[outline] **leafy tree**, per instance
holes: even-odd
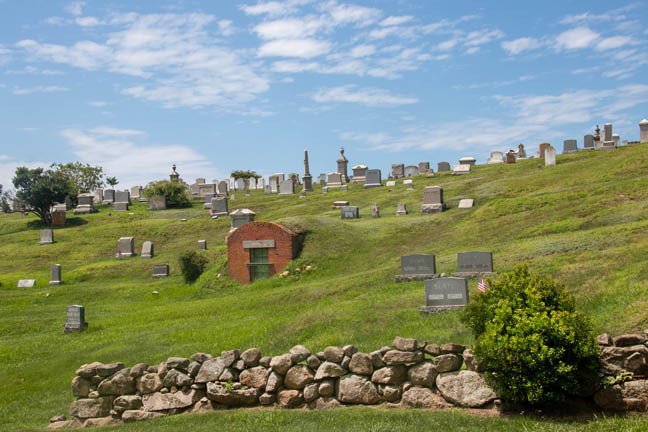
[[[184,184],[167,180],[160,181],[149,183],[142,191],[145,197],[150,198],[153,196],[165,196],[167,207],[174,207],[179,208],[191,206],[191,200],[187,193],[186,187]]]
[[[5,213],[9,213],[11,210],[10,204],[9,204],[12,198],[12,197],[9,191],[4,191],[3,193],[3,185],[0,184],[0,210]]]
[[[44,225],[49,226],[51,223],[51,217],[50,208],[57,202],[63,202],[65,198],[70,192],[70,181],[61,171],[47,170],[46,171],[42,168],[38,168],[31,170],[25,167],[18,167],[15,172],[13,183],[17,191],[15,196],[24,203],[27,211],[36,214],[41,220]]]
[[[77,197],[81,193],[87,193],[103,186],[103,177],[104,175],[102,167],[94,167],[88,164],[84,164],[80,162],[71,162],[66,164],[52,164],[51,167],[63,173],[69,179],[71,186],[70,190],[73,197]]]
[[[255,172],[256,171],[246,170],[247,171],[239,170],[234,170],[236,171],[232,171],[231,176],[232,177],[236,179],[242,179],[246,180],[252,178],[258,179],[262,177]]]
[[[193,284],[203,272],[208,261],[207,257],[194,251],[186,251],[188,252],[181,253],[179,259],[180,266],[185,282]]]
[[[116,177],[108,177],[107,176],[106,181],[110,186],[114,188],[114,186],[118,184],[119,183]]]
[[[480,366],[486,373],[486,377],[505,401],[527,405],[539,405],[551,402],[562,402],[569,396],[585,394],[594,390],[598,384],[598,351],[593,326],[583,314],[575,311],[575,301],[564,288],[551,279],[531,274],[525,266],[519,266],[513,272],[505,274],[499,281],[490,281],[490,287],[486,292],[477,294],[466,307],[461,319],[473,332],[476,338],[474,352]]]

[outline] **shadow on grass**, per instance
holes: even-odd
[[[49,228],[54,229],[64,229],[66,228],[80,226],[88,224],[88,221],[80,217],[71,217],[66,219],[65,226],[47,226],[42,223],[40,219],[32,220],[26,223],[29,229],[45,229]]]

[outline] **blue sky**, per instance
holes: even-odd
[[[303,150],[308,148],[312,174],[334,172],[340,146],[345,148],[350,167],[359,163],[382,169],[385,178],[392,163],[455,162],[462,156],[473,156],[483,163],[494,149],[504,151],[523,142],[532,153],[542,141],[549,141],[561,151],[563,139],[577,138],[581,147],[584,134],[591,133],[595,124],[612,123],[622,139],[638,140],[638,122],[648,116],[648,2],[596,1],[525,2],[513,1],[312,1],[308,0],[244,1],[36,1],[0,0],[0,183],[7,185],[17,165],[33,166],[78,160],[102,167],[125,187],[167,177],[173,162],[185,180],[226,178],[233,169],[252,169],[266,176],[276,172],[302,172]]]

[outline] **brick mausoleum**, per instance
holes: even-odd
[[[282,271],[291,260],[297,256],[299,246],[298,235],[283,225],[259,221],[247,223],[239,227],[228,236],[226,240],[228,248],[228,273],[230,277],[237,280],[241,283],[248,283],[261,279],[266,279]]]

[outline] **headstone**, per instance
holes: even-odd
[[[397,275],[395,279],[397,283],[404,280],[423,280],[437,277],[436,272],[435,255],[427,254],[413,254],[415,255],[402,256],[400,257],[401,265],[401,275]]]
[[[433,313],[445,310],[450,310],[462,308],[469,303],[469,294],[467,280],[464,278],[451,277],[445,278],[425,279],[425,307],[420,308],[419,311],[427,313]]]
[[[424,214],[441,212],[445,210],[445,205],[443,199],[443,189],[439,186],[429,186],[424,188],[423,198],[422,213]]]
[[[34,286],[35,282],[35,280],[19,280],[17,286],[19,288],[31,288]]]
[[[589,149],[594,148],[594,136],[590,134],[584,136],[584,147],[585,149]]]
[[[374,204],[372,208],[372,218],[380,218],[380,213],[379,208],[377,204]]]
[[[112,189],[107,189],[103,191],[103,203],[106,204],[112,204],[115,200],[115,191]]]
[[[620,144],[620,136],[617,134],[613,134],[613,142],[616,147],[618,147]]]
[[[492,252],[464,252],[458,254],[457,260],[458,262],[458,268],[457,273],[453,273],[453,276],[470,277],[481,275],[495,274],[493,271],[493,267]]]
[[[275,174],[270,176],[269,179],[269,183],[271,187],[271,192],[274,193],[278,193],[279,191],[279,186],[280,182],[284,181],[284,175],[285,174],[281,173],[279,174]]]
[[[218,195],[222,195],[227,196],[228,194],[228,182],[226,181],[220,181],[218,184],[217,191]]]
[[[378,187],[382,187],[381,173],[381,169],[370,169],[366,170],[365,183],[362,188],[366,189]]]
[[[308,152],[307,150],[304,150],[304,173],[302,177],[304,186],[303,191],[307,192],[311,192],[313,191],[312,186],[312,176],[310,173],[309,165]]]
[[[40,230],[40,240],[39,244],[50,244],[54,243],[53,229],[42,229],[44,230]]]
[[[322,189],[322,193],[324,194],[328,194],[328,187],[326,186],[325,185]]]
[[[196,179],[195,183],[198,184],[205,184],[206,182],[205,178],[196,178]]]
[[[114,202],[131,204],[130,198],[130,194],[129,191],[115,191],[115,198]]]
[[[152,277],[155,278],[164,278],[169,276],[169,265],[167,264],[157,264],[153,266],[153,272]]]
[[[64,202],[66,212],[67,210],[71,210],[73,207],[72,201],[69,195],[67,197],[66,195]]]
[[[396,186],[396,182],[392,180],[388,181],[386,183],[387,188],[388,187],[394,187]]]
[[[419,174],[422,174],[431,172],[430,165],[430,163],[428,162],[419,162],[418,167]]]
[[[471,170],[472,165],[468,164],[460,164],[455,166],[453,170],[452,175],[457,175],[468,174],[472,171]]]
[[[66,321],[64,325],[64,333],[68,333],[79,332],[83,331],[88,327],[88,323],[85,320],[85,310],[84,306],[78,305],[72,305],[67,307],[66,316]]]
[[[211,201],[215,196],[216,198],[217,194],[211,193],[210,194],[206,194],[204,198],[203,209],[211,209]]]
[[[155,195],[155,196],[150,197],[148,210],[155,211],[161,210],[165,210],[167,208],[166,205],[166,197],[162,195]]]
[[[238,190],[236,183],[236,180],[232,177],[231,177],[227,179],[228,183],[228,188],[231,192],[232,191]]]
[[[59,264],[53,264],[50,268],[50,278],[49,285],[59,285],[63,283],[61,275],[61,265]]]
[[[473,157],[461,157],[463,158],[459,159],[459,164],[464,165],[475,165],[476,161],[477,160]]]
[[[341,174],[341,182],[344,183],[348,183],[349,181],[347,168],[348,164],[348,161],[344,155],[344,149],[345,148],[341,147],[340,152],[340,156],[337,161],[337,165],[338,169],[337,172]]]
[[[353,183],[362,183],[366,182],[367,179],[366,179],[368,168],[366,165],[357,165],[353,167],[352,166],[353,174],[351,181]]]
[[[519,159],[524,159],[527,157],[524,145],[521,142],[518,146],[518,150],[517,157]]]
[[[397,206],[396,216],[398,216],[407,215],[408,213],[406,208],[406,204],[402,203],[399,203]]]
[[[251,190],[256,190],[257,188],[257,180],[255,177],[251,177],[249,180],[248,189]]]
[[[228,207],[228,200],[227,196],[218,196],[211,199],[211,207],[210,216],[226,216],[229,214]]]
[[[230,213],[231,221],[231,231],[249,222],[254,221],[256,214],[252,211],[248,209],[237,209]]]
[[[270,185],[265,185],[264,190],[264,194],[272,194],[272,190]]]
[[[334,201],[332,205],[333,209],[340,209],[345,206],[349,206],[350,205],[349,201],[343,200]]]
[[[494,151],[490,153],[490,156],[488,160],[487,159],[487,164],[493,164],[504,163],[503,154],[501,151]]]
[[[115,212],[122,211],[128,211],[129,207],[129,204],[126,202],[115,202],[113,205],[113,209]]]
[[[349,191],[348,190],[348,186],[349,185],[345,184],[341,186],[341,190],[345,192]]]
[[[197,190],[197,198],[203,198],[211,194],[216,194],[217,192],[217,185],[215,184],[199,184]]]
[[[245,188],[245,183],[244,179],[240,178],[239,178],[234,181],[236,181],[236,185],[235,189],[238,190],[244,190]]]
[[[77,207],[73,211],[74,214],[87,214],[96,212],[96,209],[94,207],[94,196],[88,193],[86,194],[79,194],[77,197],[78,203]]]
[[[613,131],[612,124],[607,122],[604,126],[604,130],[603,141],[605,143],[614,141],[613,140]]]
[[[403,184],[406,185],[413,184],[413,181],[411,179],[407,179],[403,181]]]
[[[116,256],[117,258],[130,257],[135,257],[134,246],[134,237],[121,237],[118,241],[118,251]]]
[[[545,143],[541,143],[539,146],[540,157],[543,158],[545,157],[545,149],[551,146],[550,143],[544,142]]]
[[[404,171],[405,167],[404,164],[392,164],[392,166],[391,177],[396,179],[404,177]]]
[[[417,176],[419,173],[418,167],[413,165],[409,165],[411,166],[406,166],[404,169],[404,176],[406,177],[410,177]]]
[[[474,201],[473,199],[461,199],[459,202],[458,208],[461,209],[473,208]]]
[[[317,177],[317,183],[322,186],[324,186],[326,183],[326,174],[322,173]]]
[[[646,142],[648,142],[648,119],[644,119],[639,123],[640,131],[640,140],[639,140],[641,143]]]
[[[552,166],[556,165],[556,151],[554,147],[553,146],[549,146],[544,149],[544,152],[545,166]]]
[[[439,162],[437,165],[437,171],[440,172],[447,172],[451,171],[451,168],[449,163],[447,162]]]
[[[199,251],[203,251],[207,250],[207,245],[206,240],[198,240],[198,249]]]
[[[103,189],[98,189],[94,191],[93,198],[94,198],[94,202],[101,204],[103,200]]]
[[[259,178],[258,180],[257,178],[256,188],[259,190],[265,190],[265,179],[263,178]]]
[[[133,199],[138,199],[141,197],[142,193],[142,186],[133,186],[130,190],[130,198]]]
[[[358,219],[359,217],[359,207],[355,206],[345,206],[341,208],[341,218],[344,219]]]
[[[146,241],[142,243],[141,258],[145,259],[149,259],[154,257],[154,243],[150,241]]]
[[[286,180],[281,182],[280,187],[280,195],[285,195],[294,194],[295,188],[295,184],[292,179],[290,179],[290,178]]]
[[[512,164],[516,163],[516,158],[515,153],[513,150],[509,150],[506,155],[506,163],[508,164]]]
[[[51,213],[52,220],[51,225],[54,226],[65,226],[66,218],[66,212],[57,211]]]
[[[569,140],[564,140],[564,143],[563,154],[574,152],[578,151],[577,142],[577,140],[573,139],[567,139]]]
[[[329,173],[328,177],[328,181],[326,186],[329,188],[336,187],[341,187],[342,185],[342,176],[340,173],[334,172],[336,173]]]

